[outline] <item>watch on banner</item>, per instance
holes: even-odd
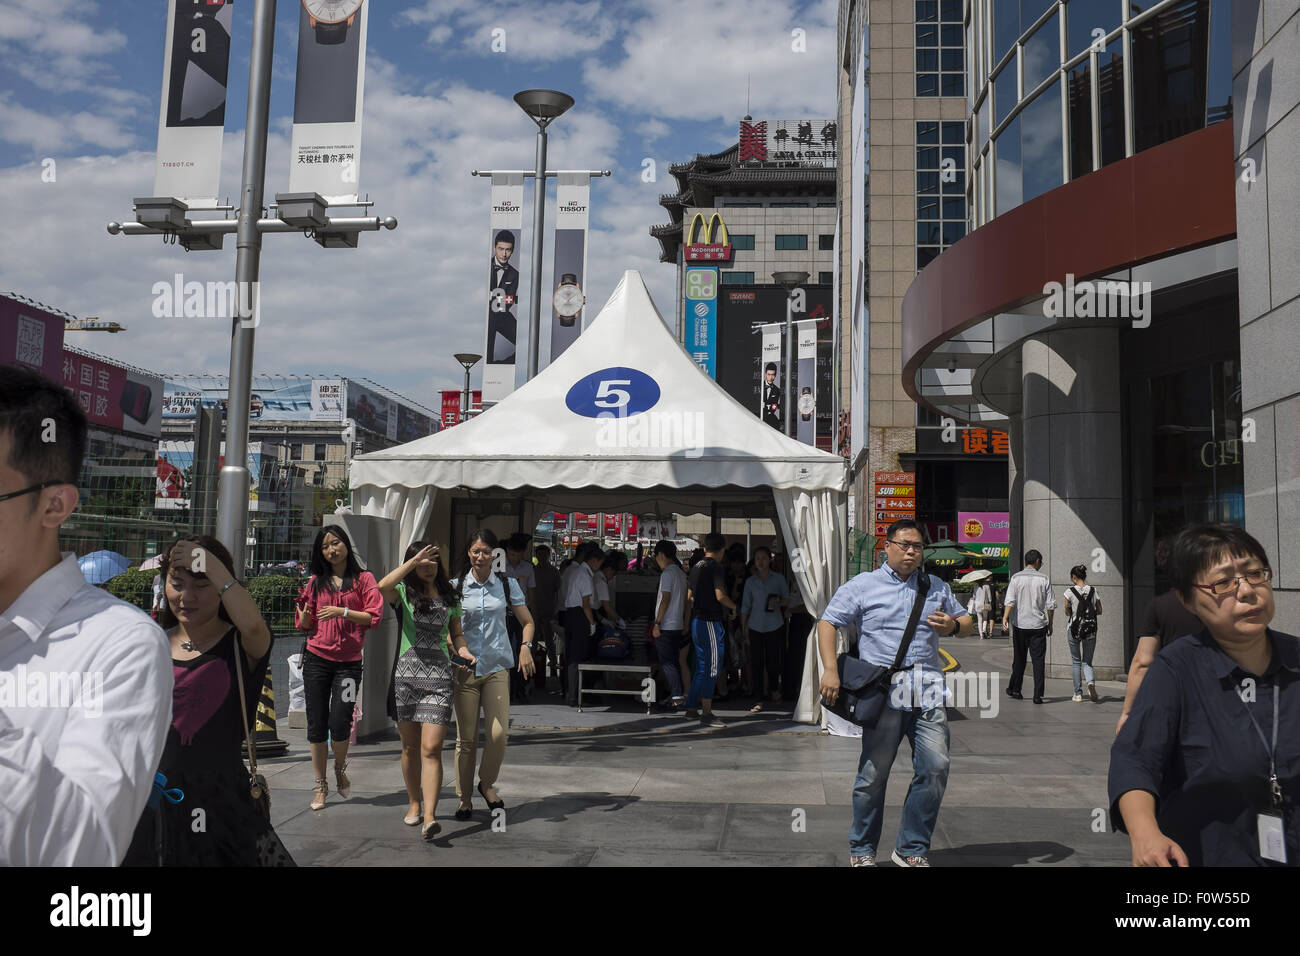
[[[357,14],[365,0],[302,0],[302,4],[307,13],[318,44],[327,45],[335,45],[344,43]]]
[[[553,306],[559,318],[560,325],[564,327],[573,327],[578,314],[585,304],[585,297],[578,283],[576,274],[571,273],[564,273],[555,291],[553,297]]]

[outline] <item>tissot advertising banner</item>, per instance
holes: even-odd
[[[716,337],[717,313],[718,269],[714,267],[688,266],[685,270],[686,347],[692,358],[711,378],[717,378],[716,365],[717,348]]]
[[[812,445],[816,445],[817,421],[817,385],[816,376],[817,354],[817,322],[813,320],[796,322],[796,354],[797,358],[796,373],[796,433],[799,441]]]
[[[779,324],[766,324],[761,327],[761,362],[763,374],[760,389],[760,415],[767,424],[778,429],[784,429],[784,410],[782,390],[784,386],[784,380],[781,359],[783,327]]]
[[[290,160],[289,192],[316,192],[332,203],[344,204],[357,201],[358,189],[367,26],[369,3],[362,0],[303,0],[299,8],[298,60]]]
[[[519,292],[521,285],[520,272],[514,263],[522,261],[516,254],[519,249],[522,229],[523,176],[518,173],[492,176],[489,246],[490,260],[487,305],[487,324],[482,389],[484,403],[497,403],[514,391],[518,336]]]
[[[234,0],[169,0],[154,190],[156,196],[173,196],[195,207],[214,207],[218,198]]]
[[[585,288],[584,273],[586,260],[590,181],[586,173],[559,173],[557,187],[557,210],[554,249],[553,289],[551,307],[553,316],[550,359],[554,362],[575,340],[583,329]]]

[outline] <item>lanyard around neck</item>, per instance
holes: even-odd
[[[1279,702],[1281,690],[1281,683],[1275,679],[1272,684],[1273,692],[1273,711],[1272,742],[1271,746],[1265,737],[1263,731],[1250,708],[1246,706],[1243,698],[1242,703],[1261,741],[1264,745],[1268,753],[1270,765],[1270,797],[1273,809],[1280,810],[1282,806],[1282,793],[1276,772],[1275,759],[1279,722]]]

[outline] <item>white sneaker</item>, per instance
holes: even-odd
[[[896,866],[909,868],[924,867],[928,868],[930,865],[927,858],[923,856],[913,856],[903,857],[896,848],[891,855],[891,860]]]
[[[1080,694],[1076,693],[1072,697],[1072,702],[1080,702],[1084,699]]]
[[[873,854],[868,856],[855,856],[851,857],[850,864],[851,867],[877,867],[876,858]]]

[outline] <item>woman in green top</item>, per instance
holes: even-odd
[[[442,781],[442,753],[447,727],[452,723],[453,665],[447,656],[451,647],[472,663],[461,629],[459,596],[450,584],[437,546],[420,541],[408,546],[404,563],[381,580],[377,588],[398,614],[401,635],[395,659],[388,701],[388,714],[397,724],[402,744],[401,765],[410,805],[404,822],[412,827],[421,823],[421,790],[423,794],[423,838],[430,841],[441,829],[434,816]]]

